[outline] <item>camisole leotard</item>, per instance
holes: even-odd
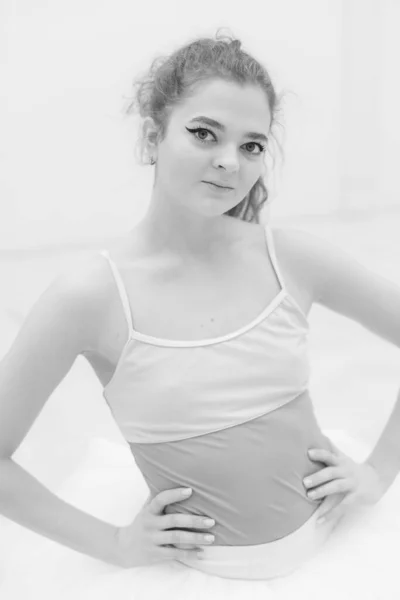
[[[331,449],[330,441],[322,432],[316,418],[308,389],[310,372],[307,350],[309,327],[307,318],[292,295],[287,290],[277,262],[272,231],[265,226],[266,261],[272,264],[281,288],[278,294],[254,320],[237,330],[223,336],[195,341],[177,341],[150,336],[134,330],[129,298],[120,271],[106,250],[100,252],[108,261],[115,279],[128,325],[129,335],[112,378],[104,388],[103,395],[118,426],[128,444],[153,497],[164,490],[179,487],[191,487],[194,491],[188,500],[168,505],[164,511],[209,516],[217,521],[212,530],[217,545],[236,546],[262,544],[279,539],[295,531],[310,518],[320,503],[307,498],[303,482],[305,476],[321,469],[323,465],[310,460],[306,451],[312,447]]]

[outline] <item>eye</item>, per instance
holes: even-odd
[[[259,143],[253,142],[248,142],[245,146],[258,146],[260,150],[258,153],[250,152],[247,153],[254,155],[258,155],[262,154],[265,150],[265,145]],[[205,132],[210,134],[214,136],[215,139],[215,134],[211,131],[206,128],[201,128],[191,129],[186,127],[186,128],[189,132],[193,134],[197,134],[199,132]],[[203,143],[207,143],[208,141],[209,140],[202,139],[196,136],[196,139]]]

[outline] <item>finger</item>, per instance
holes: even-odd
[[[195,533],[178,530],[168,530],[166,531],[161,531],[155,534],[155,540],[158,545],[175,544],[175,545],[180,544],[207,545],[211,545],[214,541],[215,537],[211,534]]]
[[[307,497],[313,500],[317,500],[322,498],[328,495],[342,493],[347,493],[352,491],[352,487],[351,482],[347,479],[337,479],[326,484],[321,485],[307,492]]]
[[[203,547],[199,545],[190,543],[176,543],[172,544],[166,544],[159,546],[162,547],[166,547],[184,549],[197,549],[198,551],[203,552]]]
[[[321,484],[344,476],[341,471],[339,467],[331,467],[324,468],[304,478],[303,483],[305,487],[309,489]]]
[[[345,497],[345,494],[335,494],[327,496],[323,499],[316,512],[317,519],[321,518],[327,513],[333,509],[339,504],[340,504]]]
[[[161,529],[183,528],[190,529],[201,529],[213,527],[215,525],[215,521],[206,517],[190,515],[191,514],[170,513],[172,514],[161,515],[158,520],[157,527]]]
[[[316,461],[323,462],[327,464],[335,465],[335,466],[339,465],[341,461],[341,457],[336,455],[332,452],[328,450],[324,449],[312,449],[307,452],[311,460]]]
[[[172,546],[181,549],[196,549],[200,551],[203,551],[203,549],[200,545],[196,544],[186,543],[175,543],[170,546]]]
[[[334,522],[339,520],[344,515],[346,507],[344,500],[336,506],[330,510],[325,513],[324,515],[320,515],[317,520],[317,524],[324,522]]]
[[[151,514],[157,515],[161,515],[167,505],[187,499],[192,494],[184,494],[186,488],[175,488],[160,492],[153,500],[149,503],[148,508]]]

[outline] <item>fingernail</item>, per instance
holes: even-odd
[[[192,489],[191,488],[187,488],[182,491],[182,493],[184,496],[188,496],[192,493]]]

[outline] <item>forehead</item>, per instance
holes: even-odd
[[[176,115],[179,119],[187,120],[201,115],[205,115],[218,121],[228,128],[238,127],[246,131],[260,131],[267,133],[271,120],[271,116],[266,93],[257,85],[248,85],[242,86],[236,83],[219,80],[214,80],[206,82],[202,82],[195,86],[189,97],[175,109]]]

